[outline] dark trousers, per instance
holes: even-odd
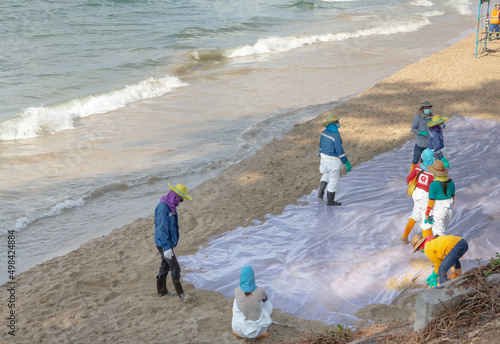
[[[415,145],[414,150],[414,154],[412,162],[413,164],[417,164],[421,161],[421,157],[422,153],[426,148],[427,147],[421,147],[416,144]]]
[[[468,245],[467,240],[461,239],[446,256],[443,260],[438,270],[439,278],[439,283],[441,284],[447,281],[447,273],[450,268],[453,267],[457,269],[461,268],[461,264],[459,260],[468,250]]]
[[[170,271],[173,284],[176,291],[179,296],[184,293],[182,285],[180,281],[181,268],[175,255],[172,256],[172,259],[167,259],[164,255],[163,250],[157,246],[157,248],[161,256],[161,264],[159,269],[158,278],[166,278],[166,277]]]

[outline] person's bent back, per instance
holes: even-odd
[[[249,265],[242,268],[240,279],[240,286],[235,289],[235,299],[233,303],[233,307],[232,330],[235,335],[242,338],[249,338],[264,337],[268,335],[268,328],[272,321],[270,317],[272,310],[272,304],[268,299],[264,289],[256,287],[253,269]]]

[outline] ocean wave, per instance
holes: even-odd
[[[153,184],[184,175],[202,173],[206,171],[227,167],[238,162],[254,153],[256,149],[227,158],[215,159],[208,161],[199,160],[193,164],[189,164],[185,166],[176,166],[164,169],[159,173],[145,174],[125,181],[115,182],[99,186],[73,199],[64,200],[47,209],[41,209],[24,215],[16,219],[8,220],[0,225],[0,235],[5,235],[11,230],[18,232],[27,228],[34,222],[59,215],[74,208],[81,207],[99,198],[113,193],[119,191],[123,192],[129,189],[146,184]]]
[[[170,163],[159,171],[156,167],[153,171],[146,171],[142,174],[127,178],[120,178],[97,185],[92,184],[93,189],[85,191],[71,199],[61,201],[47,209],[41,209],[12,220],[8,220],[0,225],[0,235],[6,234],[8,230],[22,231],[34,222],[58,215],[75,208],[98,203],[97,199],[117,192],[122,192],[148,184],[153,185],[181,176],[200,174],[213,170],[224,169],[245,159],[256,153],[261,147],[275,139],[281,138],[298,123],[301,123],[331,109],[350,98],[346,97],[331,102],[280,111],[267,118],[254,124],[241,133],[237,139],[237,149],[229,154],[225,151],[220,154],[191,159],[188,163],[181,161],[177,164]]]
[[[248,20],[239,22],[229,23],[220,27],[210,28],[199,27],[199,26],[188,27],[184,29],[179,33],[168,35],[169,38],[181,38],[185,40],[195,39],[236,33],[240,32],[259,31],[269,27],[270,26],[283,21],[281,18],[260,16],[250,17]]]
[[[6,234],[8,230],[13,230],[17,232],[28,227],[28,225],[42,218],[55,216],[61,214],[63,211],[82,206],[85,204],[85,200],[82,198],[71,200],[66,200],[59,203],[53,206],[49,209],[45,211],[42,211],[36,214],[28,214],[24,216],[19,218],[12,222],[8,222],[4,224],[3,228],[0,228],[0,235]]]
[[[170,92],[176,88],[188,85],[175,76],[168,76],[156,79],[152,77],[134,85],[129,85],[122,88],[98,95],[92,95],[64,102],[49,106],[31,107],[27,108],[19,115],[14,118],[9,119],[0,124],[0,141],[31,138],[47,134],[51,134],[74,128],[75,120],[97,114],[107,113],[124,107],[129,104],[145,99],[160,96]]]
[[[318,4],[314,2],[299,0],[297,1],[288,3],[276,6],[276,7],[281,8],[295,8],[303,10],[313,9],[312,10],[319,8]]]
[[[256,123],[248,128],[239,135],[238,140],[242,147],[248,147],[252,146],[257,149],[270,142],[274,139],[278,139],[284,136],[296,125],[307,121],[314,118],[319,114],[330,110],[342,103],[355,96],[351,95],[326,103],[306,106],[304,107],[280,111],[265,119]]]
[[[445,12],[439,11],[431,11],[429,12],[428,12],[422,15],[426,17],[431,17],[442,16],[446,13]]]
[[[230,49],[226,49],[225,56],[229,58],[241,57],[255,55],[261,55],[286,52],[295,49],[308,45],[332,42],[367,36],[380,35],[388,35],[416,31],[423,27],[432,24],[427,16],[435,16],[443,13],[435,11],[430,14],[424,14],[418,19],[410,20],[398,23],[389,23],[373,28],[357,30],[353,32],[342,32],[333,34],[331,33],[321,35],[317,35],[298,37],[294,36],[282,37],[270,37],[258,40],[256,44]]]
[[[434,5],[431,1],[427,0],[415,0],[413,1],[408,4],[414,6],[419,7],[427,7],[434,6]]]
[[[449,2],[448,0],[448,5],[456,10],[459,14],[464,15],[471,15],[472,13],[470,6],[471,5],[470,0],[450,0]]]

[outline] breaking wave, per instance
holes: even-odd
[[[0,141],[31,138],[47,134],[51,134],[69,129],[73,129],[76,120],[97,114],[102,114],[122,108],[129,104],[145,99],[160,96],[170,92],[176,88],[188,85],[176,77],[170,75],[165,77],[156,79],[152,77],[134,85],[126,86],[120,89],[97,95],[92,95],[75,99],[49,106],[30,107],[25,109],[22,113],[15,117],[7,120],[0,124]]]
[[[299,37],[294,36],[282,37],[270,37],[258,40],[255,44],[226,50],[224,55],[228,58],[256,55],[260,55],[285,52],[308,45],[332,42],[367,36],[380,35],[389,35],[393,34],[417,31],[423,27],[432,24],[428,18],[430,16],[440,15],[442,12],[423,15],[418,19],[407,21],[403,23],[389,23],[380,26],[367,29],[358,30],[351,32],[330,33],[322,35],[315,35]]]

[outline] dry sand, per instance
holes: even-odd
[[[153,242],[154,225],[152,215],[113,231],[109,236],[89,241],[73,252],[38,265],[16,277],[16,337],[7,335],[8,301],[7,285],[1,286],[2,312],[1,341],[24,343],[235,343],[239,341],[231,334],[231,300],[211,291],[194,289],[192,285],[184,283],[185,288],[195,299],[189,304],[182,304],[177,297],[156,297],[155,280],[160,259]],[[475,38],[475,33],[443,51],[406,68],[331,111],[343,117],[341,133],[347,155],[354,167],[380,154],[401,146],[413,138],[409,128],[421,100],[428,100],[434,105],[433,112],[445,116],[469,116],[499,120],[500,50],[490,51],[488,55],[474,58]],[[212,236],[250,224],[252,219],[262,219],[265,214],[280,214],[286,205],[292,203],[318,186],[320,177],[319,171],[318,142],[325,114],[320,114],[317,118],[297,126],[283,139],[273,141],[252,157],[222,172],[219,176],[190,191],[194,199],[179,207],[181,239],[176,251],[177,256],[193,254]],[[358,314],[379,321],[409,316],[396,305],[370,305]],[[300,319],[275,309],[272,320],[308,331],[320,331],[327,329],[327,324]],[[260,342],[267,343],[299,337],[301,332],[293,328],[273,324],[270,329],[271,334]],[[168,190],[159,190],[158,199]],[[173,290],[170,279],[167,286]],[[408,168],[412,160],[408,156]]]

